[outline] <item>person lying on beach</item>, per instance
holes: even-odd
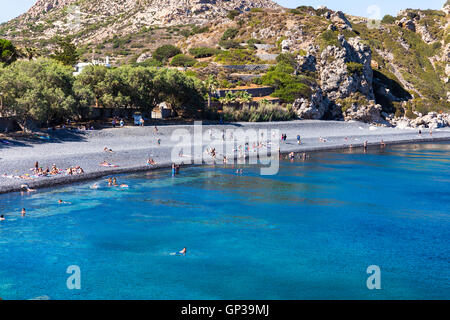
[[[149,158],[147,161],[147,165],[156,165],[156,162],[152,159],[154,158]]]
[[[105,152],[114,153],[113,150],[106,147],[105,147],[103,151]]]
[[[109,167],[119,167],[116,165],[111,164],[106,161],[102,161],[104,162],[100,163],[100,166]]]
[[[327,142],[327,140],[321,137],[319,139],[320,142],[325,143]]]
[[[58,199],[58,203],[61,204],[72,204],[69,202],[67,202],[60,199],[59,201]]]

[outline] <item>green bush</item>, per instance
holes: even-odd
[[[225,49],[236,49],[241,48],[240,42],[235,40],[220,40],[219,43],[219,45]]]
[[[278,55],[276,59],[277,63],[283,63],[291,66],[295,68],[297,64],[297,62],[296,58],[293,54],[289,53],[283,53],[279,55]]]
[[[381,22],[384,24],[391,24],[395,23],[396,19],[396,18],[390,15],[386,15],[382,18]]]
[[[263,62],[259,58],[255,56],[253,51],[246,49],[233,49],[228,51],[221,51],[221,53],[217,55],[215,61],[224,64],[236,65],[255,64],[259,64]]]
[[[221,50],[215,48],[205,47],[195,47],[197,48],[193,48],[189,49],[189,54],[191,55],[195,58],[201,58],[213,56],[219,53],[220,53]]]
[[[262,85],[273,86],[275,90],[272,96],[280,98],[283,102],[291,103],[295,101],[296,99],[301,97],[305,98],[309,98],[312,93],[311,87],[315,81],[314,79],[304,76],[298,76],[294,75],[294,68],[290,65],[282,62],[273,67],[260,79]]]
[[[172,57],[182,53],[180,49],[179,48],[172,45],[164,45],[159,47],[158,47],[153,54],[153,58],[161,62],[165,62]]]
[[[171,65],[172,66],[177,66],[190,67],[194,66],[197,62],[197,60],[193,58],[183,54],[178,54],[172,58]]]
[[[361,63],[353,62],[347,62],[346,65],[348,70],[351,74],[355,74],[362,75],[363,70],[363,66]]]
[[[228,10],[227,17],[228,18],[231,20],[234,20],[235,17],[241,14],[240,13],[238,10],[230,10],[229,12]]]
[[[239,32],[238,29],[234,28],[228,28],[223,34],[220,40],[231,40],[235,38]]]
[[[330,30],[327,30],[320,35],[319,39],[319,43],[322,50],[326,48],[328,46],[332,46],[341,47],[341,45],[338,39],[338,33],[334,31]]]
[[[286,121],[291,120],[296,118],[296,115],[291,106],[285,107],[276,104],[266,103],[261,103],[258,107],[254,107],[239,109],[235,109],[228,107],[224,107],[223,112],[223,116],[225,121],[229,121],[234,122],[238,121],[253,122]]]

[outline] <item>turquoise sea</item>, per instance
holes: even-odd
[[[179,176],[172,177],[169,170],[140,174],[118,176],[118,182],[130,185],[128,189],[107,187],[105,180],[100,180],[101,189],[91,190],[92,182],[44,190],[28,195],[15,194],[0,195],[0,212],[6,216],[6,221],[0,222],[0,297],[4,299],[191,299],[450,299],[450,143],[395,146],[371,150],[365,155],[360,149],[351,153],[333,152],[312,154],[309,160],[282,161],[279,173],[273,176],[260,176],[258,166],[244,166],[243,175],[237,175],[232,165],[183,168]],[[375,264],[381,269],[381,290],[368,290],[366,268]],[[68,290],[66,269],[72,265],[79,266],[81,273],[81,290]],[[186,256],[170,255],[184,247],[188,248]],[[24,219],[19,213],[23,206],[28,210]],[[59,198],[72,204],[58,204]]]

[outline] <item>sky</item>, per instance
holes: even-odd
[[[399,10],[407,8],[437,9],[441,9],[446,0],[364,0],[332,0],[274,0],[284,7],[293,8],[303,5],[316,7],[324,5],[334,10],[339,10],[352,15],[363,16],[376,19],[383,17],[386,14],[396,15]],[[0,23],[7,21],[27,11],[37,0],[0,0],[1,7],[0,16]]]

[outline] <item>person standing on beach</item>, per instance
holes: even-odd
[[[300,135],[297,135],[298,146],[299,145],[301,145],[301,139]]]

